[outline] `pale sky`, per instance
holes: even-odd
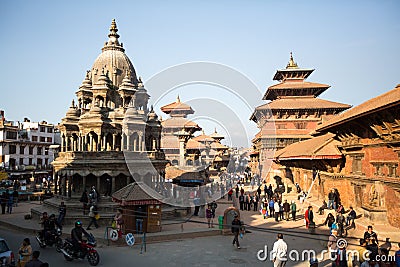
[[[65,114],[87,70],[91,68],[107,37],[109,27],[112,19],[116,19],[120,35],[128,56],[134,65],[138,76],[142,76],[145,85],[155,75],[169,67],[189,62],[214,62],[236,71],[253,82],[258,91],[259,98],[246,87],[240,90],[240,97],[227,93],[226,89],[208,84],[191,84],[174,89],[160,99],[160,92],[152,92],[149,88],[150,104],[155,104],[156,112],[166,118],[158,108],[175,100],[178,92],[182,101],[188,101],[206,132],[210,133],[216,126],[218,131],[231,136],[233,146],[246,146],[257,131],[254,123],[248,120],[255,105],[264,104],[261,98],[267,87],[276,83],[272,79],[275,71],[286,66],[291,51],[300,67],[316,69],[307,80],[332,85],[320,98],[356,105],[394,88],[400,81],[399,53],[400,25],[400,1],[177,1],[40,1],[2,0],[1,4],[0,17],[2,28],[0,47],[0,73],[1,82],[0,109],[4,109],[7,120],[22,120],[27,117],[34,121],[46,121],[57,124]]]

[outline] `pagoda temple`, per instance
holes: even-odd
[[[162,121],[162,132],[161,147],[164,152],[167,159],[174,165],[178,165],[183,166],[187,164],[184,157],[184,152],[186,144],[196,131],[202,130],[195,122],[188,119],[187,120],[187,116],[195,113],[191,106],[181,102],[179,95],[175,102],[162,106],[160,110],[171,117]]]
[[[257,123],[260,130],[252,141],[254,150],[251,154],[252,170],[253,173],[261,174],[265,178],[268,174],[272,176],[278,175],[279,171],[270,171],[269,166],[276,150],[279,150],[291,144],[312,138],[310,134],[321,122],[326,121],[345,110],[351,107],[350,105],[329,101],[317,97],[327,90],[331,86],[324,84],[306,81],[306,80],[315,69],[300,68],[294,60],[291,52],[289,61],[285,69],[277,70],[272,80],[280,82],[269,87],[264,95],[263,100],[268,100],[269,102],[263,105],[256,107],[250,119]],[[277,166],[272,166],[272,170],[277,169]]]

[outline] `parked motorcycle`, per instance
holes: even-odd
[[[58,252],[60,252],[63,245],[62,239],[61,238],[62,232],[60,227],[57,227],[55,231],[51,231],[46,239],[46,241],[42,231],[38,231],[37,236],[36,234],[36,239],[38,243],[41,248],[45,248],[47,246],[51,246],[55,245],[57,253]]]
[[[100,260],[99,254],[98,253],[95,248],[96,244],[96,241],[92,233],[87,238],[87,242],[82,242],[81,245],[81,249],[80,251],[76,251],[74,247],[73,243],[71,239],[66,239],[64,242],[63,247],[61,250],[62,254],[63,252],[64,257],[67,261],[71,261],[75,259],[83,259],[87,257],[89,264],[93,266],[97,266]]]

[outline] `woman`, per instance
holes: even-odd
[[[332,230],[332,226],[335,221],[335,217],[331,214],[333,213],[329,213],[325,220],[324,225],[328,225],[329,229]]]
[[[19,256],[17,267],[24,267],[27,262],[31,260],[32,250],[32,248],[30,244],[30,240],[29,238],[25,238],[18,252]]]
[[[91,230],[90,226],[93,224],[94,224],[97,229],[99,227],[97,223],[96,214],[97,216],[97,211],[95,211],[95,207],[96,206],[92,205],[89,210],[89,216],[91,220],[87,228],[87,230]]]

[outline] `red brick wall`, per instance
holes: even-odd
[[[387,186],[385,186],[386,195],[385,199],[386,201],[387,213],[387,217],[389,222],[392,226],[399,227],[400,225],[400,193],[395,191],[391,188]]]

